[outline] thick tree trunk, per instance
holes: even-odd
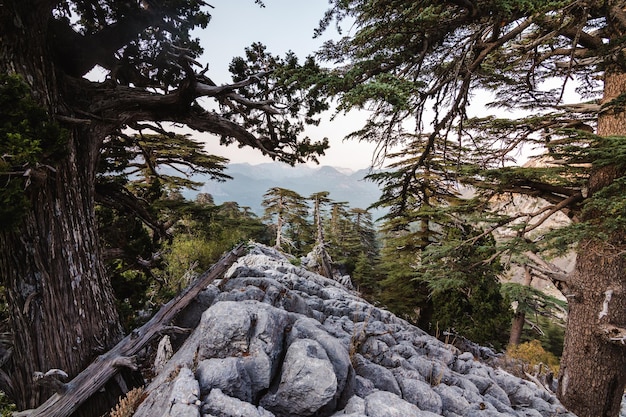
[[[626,384],[626,346],[618,341],[610,341],[610,335],[603,330],[608,325],[624,328],[626,324],[626,230],[609,231],[607,237],[582,240],[578,248],[576,268],[571,278],[572,295],[569,299],[568,321],[564,349],[559,378],[559,397],[563,404],[580,417],[615,417],[619,415],[620,405]],[[621,110],[609,110],[600,115],[598,123],[598,134],[602,136],[619,135],[626,136],[626,114]],[[605,166],[593,169],[589,182],[589,192],[591,196],[624,174],[623,168],[615,166]],[[626,92],[626,74],[619,71],[607,71],[605,78],[605,103]],[[588,213],[584,221],[601,221],[606,214],[599,211]]]
[[[50,173],[43,184],[35,185],[31,191],[31,207],[21,226],[13,232],[0,234],[0,267],[5,279],[15,344],[12,375],[13,394],[19,408],[34,408],[53,393],[44,387],[38,387],[33,384],[33,374],[55,368],[63,370],[71,377],[79,373],[98,354],[103,353],[122,337],[110,284],[101,261],[93,207],[93,189],[85,184],[85,174],[78,169],[77,154],[72,149],[68,158],[56,167],[56,173]]]
[[[74,377],[95,358],[121,339],[122,334],[111,285],[106,275],[99,247],[94,209],[94,178],[99,146],[103,135],[94,124],[87,129],[69,129],[69,138],[64,156],[52,161],[45,161],[51,168],[33,168],[30,185],[25,190],[30,206],[20,224],[14,230],[0,233],[0,277],[6,289],[14,340],[13,356],[4,368],[8,374],[9,386],[5,387],[19,409],[36,407],[52,394],[51,388],[35,385],[32,374],[57,368]],[[53,120],[64,105],[61,83],[48,50],[46,31],[50,11],[48,3],[17,0],[6,0],[0,8],[0,71],[19,74],[30,85],[34,98]],[[84,411],[99,413],[92,405]],[[111,393],[111,397],[117,397],[118,393]]]
[[[625,324],[626,320],[626,296],[624,282],[626,260],[621,253],[626,247],[614,248],[601,241],[581,243],[578,254],[576,270],[572,278],[576,292],[569,302],[568,323],[559,379],[559,396],[565,406],[580,417],[618,417],[622,397],[626,383],[626,349],[623,345],[609,342],[601,330],[602,323]],[[607,316],[601,316],[607,299]],[[610,301],[605,293],[612,290]]]

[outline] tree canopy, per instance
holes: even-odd
[[[52,394],[51,388],[33,384],[32,373],[61,368],[72,378],[100,352],[110,347],[121,338],[121,327],[105,262],[123,254],[117,250],[139,248],[103,246],[96,222],[96,202],[110,211],[99,211],[130,231],[143,228],[131,218],[134,214],[159,238],[168,236],[168,223],[147,205],[173,203],[159,200],[160,193],[176,194],[179,187],[191,185],[187,180],[162,169],[183,170],[190,168],[221,179],[224,160],[207,155],[189,131],[209,133],[217,143],[253,147],[273,159],[292,164],[316,159],[328,147],[327,139],[313,140],[304,135],[304,126],[316,123],[315,114],[327,105],[314,94],[302,95],[303,85],[294,84],[290,70],[318,72],[313,59],[300,64],[292,53],[282,58],[269,54],[260,43],[251,46],[244,57],[233,62],[231,80],[215,80],[207,62],[200,62],[203,46],[193,33],[209,25],[211,5],[201,0],[124,1],[110,0],[24,1],[8,0],[0,7],[0,133],[11,140],[0,142],[0,166],[2,217],[0,236],[0,273],[11,303],[11,325],[14,331],[14,351],[0,378],[1,388],[15,400],[19,409],[36,407]],[[101,396],[116,401],[119,387],[109,387]],[[95,403],[85,407],[87,414],[99,409]],[[132,181],[139,176],[147,180],[143,185]],[[124,238],[110,229],[107,237]],[[56,330],[42,333],[41,328]]]
[[[624,300],[611,299],[610,317],[597,318],[607,291],[623,286],[624,248],[624,195],[616,191],[623,186],[625,168],[623,154],[626,144],[626,120],[623,103],[626,92],[625,50],[626,18],[624,1],[613,0],[535,1],[500,0],[472,1],[334,0],[319,26],[319,34],[333,23],[350,22],[350,28],[340,40],[326,42],[318,56],[332,64],[319,78],[318,88],[338,102],[338,111],[361,110],[370,113],[367,122],[350,137],[378,143],[381,159],[394,152],[415,154],[411,164],[397,171],[385,197],[395,213],[409,212],[414,203],[428,205],[426,190],[434,198],[464,197],[453,206],[440,200],[436,205],[447,213],[484,213],[478,220],[488,231],[508,227],[515,238],[502,249],[537,255],[541,251],[578,247],[577,269],[568,278],[557,272],[549,275],[562,284],[569,301],[569,323],[559,389],[562,401],[580,416],[617,415],[626,379],[612,371],[610,365],[602,369],[604,389],[585,380],[584,369],[598,369],[598,363],[610,363],[622,370],[625,362],[624,350],[610,346],[624,335]],[[544,201],[536,210],[515,213],[496,211],[513,195],[527,195]],[[566,213],[572,224],[549,233],[536,233],[538,228],[557,212]],[[521,154],[542,157],[542,163],[521,167],[517,162]],[[579,353],[590,344],[601,353],[593,364]],[[607,265],[601,270],[591,265]],[[606,337],[612,331],[620,336]]]

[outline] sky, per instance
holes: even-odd
[[[262,8],[255,4],[253,0],[208,0],[209,4],[214,7],[210,11],[212,18],[207,28],[196,33],[206,51],[199,62],[209,64],[208,76],[218,84],[225,84],[231,81],[228,66],[234,56],[244,56],[245,48],[255,42],[260,42],[266,45],[269,53],[282,56],[289,51],[293,51],[302,60],[320,47],[325,39],[339,36],[332,26],[321,39],[313,39],[313,32],[329,5],[327,0],[263,0],[266,7]],[[351,132],[358,129],[365,119],[363,114],[338,115],[331,123],[329,113],[324,116],[320,126],[310,128],[304,133],[315,140],[327,137],[330,142],[330,147],[323,156],[319,158],[320,164],[356,170],[370,167],[375,144],[352,141],[343,141],[344,137]],[[211,153],[229,158],[231,163],[247,162],[253,164],[271,162],[270,158],[264,156],[257,150],[250,148],[239,149],[236,145],[220,146],[217,138],[208,134],[193,135],[206,143],[207,150]]]

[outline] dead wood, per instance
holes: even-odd
[[[224,256],[208,270],[201,275],[180,294],[165,305],[144,325],[134,330],[106,353],[97,357],[88,367],[70,381],[63,384],[56,379],[56,393],[38,408],[15,413],[14,416],[23,417],[46,417],[65,417],[71,415],[82,404],[117,374],[121,367],[134,367],[134,356],[155,337],[165,332],[171,328],[170,324],[179,312],[183,309],[205,288],[216,279],[222,276],[235,261],[245,253],[246,248],[245,244],[240,244]]]

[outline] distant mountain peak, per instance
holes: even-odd
[[[229,164],[225,173],[234,178],[225,182],[216,182],[202,176],[193,176],[194,181],[204,182],[204,186],[198,191],[189,190],[184,194],[187,199],[194,199],[198,192],[212,194],[217,205],[227,201],[234,201],[240,205],[249,207],[258,215],[263,215],[263,210],[261,204],[264,194],[273,187],[279,187],[292,190],[305,197],[321,191],[328,191],[330,198],[336,201],[346,201],[351,208],[360,208],[365,209],[378,200],[381,194],[377,184],[363,179],[370,171],[366,169],[355,171],[350,169],[330,166],[329,165],[313,166],[301,164],[294,167],[284,163],[272,162],[252,165],[248,163]],[[372,213],[374,218],[380,217],[380,213]]]

